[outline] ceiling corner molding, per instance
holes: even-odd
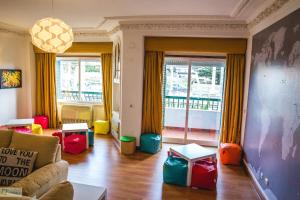
[[[271,15],[276,12],[281,8],[287,3],[292,0],[275,0],[271,5],[266,8],[256,16],[253,20],[249,22],[248,27],[250,29],[261,22],[262,21]]]
[[[81,42],[88,41],[108,41],[109,39],[110,38],[108,33],[107,32],[99,31],[74,31],[74,35],[75,41],[83,41]]]
[[[162,24],[156,23],[158,24],[150,23],[152,24],[144,23],[146,24],[140,23],[142,24],[120,24],[119,28],[120,30],[149,31],[195,31],[208,32],[213,31],[234,32],[248,32],[247,25],[246,23],[174,23]]]
[[[242,13],[243,10],[248,6],[251,1],[252,0],[240,0],[240,2],[235,6],[233,10],[230,14],[231,17],[235,17]]]
[[[15,34],[21,36],[25,36],[29,35],[29,32],[22,28],[15,26],[11,25],[1,22],[0,23],[0,32],[3,33],[10,33]]]

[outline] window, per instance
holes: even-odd
[[[102,102],[102,71],[100,58],[71,57],[70,57],[57,57],[56,62],[56,74],[57,96],[58,102],[90,103],[98,103]]]
[[[225,63],[224,61],[207,61],[191,61],[191,83],[190,96],[197,98],[221,98],[223,89],[223,79]],[[165,60],[165,82],[166,80],[165,94],[166,96],[187,97],[188,76],[189,66],[187,61],[183,59],[178,58],[167,57]]]

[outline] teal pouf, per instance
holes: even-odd
[[[141,134],[140,141],[140,150],[147,153],[153,154],[157,153],[160,149],[161,135],[153,133],[143,133],[145,134]]]
[[[163,166],[163,179],[164,183],[177,185],[182,186],[186,186],[187,177],[188,167],[188,162],[185,160],[181,158],[175,157],[171,155],[171,156],[168,157]]]
[[[94,132],[92,130],[88,129],[89,139],[89,146],[94,146]],[[85,132],[82,132],[79,134],[84,135],[85,135]]]

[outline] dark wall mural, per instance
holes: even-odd
[[[270,199],[287,200],[300,200],[300,9],[299,9],[267,28],[253,36],[251,70],[248,103],[248,108],[244,146],[245,155],[251,169],[266,194]]]

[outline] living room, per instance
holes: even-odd
[[[222,199],[300,199],[300,178],[296,170],[300,168],[298,96],[299,86],[299,15],[300,0],[237,0],[165,1],[119,1],[115,2],[90,0],[86,1],[49,0],[45,1],[29,0],[21,2],[13,0],[0,2],[0,166],[2,170],[0,177],[0,199],[16,194],[15,199]],[[27,167],[31,172],[12,178],[7,175],[13,161],[19,163],[18,158],[31,160]]]

